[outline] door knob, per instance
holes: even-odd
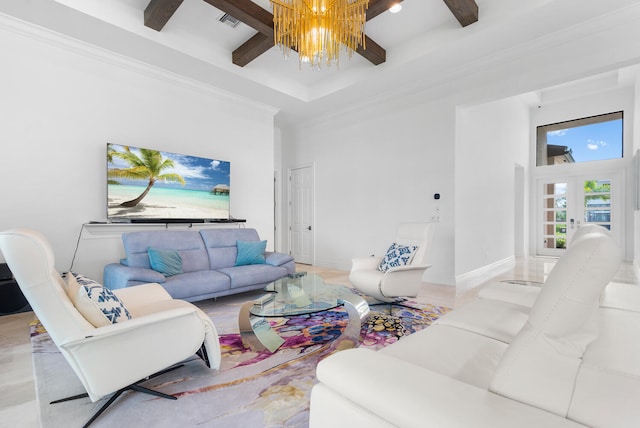
[[[312,229],[312,227],[310,226],[308,226],[308,230],[311,231]]]

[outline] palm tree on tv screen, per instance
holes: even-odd
[[[185,181],[183,177],[175,173],[170,173],[162,174],[161,172],[166,169],[174,166],[174,162],[170,159],[164,159],[159,151],[146,149],[140,149],[140,156],[130,151],[129,146],[124,146],[125,152],[108,151],[108,159],[111,160],[115,157],[119,157],[128,163],[131,167],[122,169],[116,168],[108,169],[108,178],[117,178],[139,180],[148,180],[148,184],[144,191],[135,199],[121,203],[120,206],[127,207],[134,207],[147,195],[154,184],[157,180],[161,180],[175,182],[185,185]]]

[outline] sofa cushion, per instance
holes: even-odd
[[[497,366],[508,345],[504,343],[479,334],[446,325],[433,325],[428,328],[405,337],[391,346],[386,347],[377,352],[396,357],[398,361],[407,362],[423,368],[428,369],[483,389],[487,389]]]
[[[182,259],[182,268],[183,272],[191,272],[209,270],[209,258],[202,239],[197,231],[150,231],[148,232],[131,232],[122,234],[122,238],[127,260],[127,265],[131,267],[139,267],[151,269],[148,253],[148,248],[173,250],[177,251]]]
[[[414,245],[401,245],[394,242],[388,249],[378,267],[378,271],[384,272],[394,267],[405,266],[411,263],[411,261],[418,247]]]
[[[588,348],[584,355],[582,364],[579,371],[568,417],[579,422],[594,426],[610,426],[615,427],[636,426],[640,420],[640,408],[637,404],[637,399],[640,395],[640,331],[637,327],[640,323],[640,313],[626,310],[603,308],[599,309],[599,336]]]
[[[319,384],[312,390],[310,410],[310,426],[334,426],[336,420],[353,422],[351,426],[421,428],[426,427],[490,428],[507,427],[528,428],[585,427],[544,411],[500,396],[437,372],[425,369],[383,353],[364,348],[355,348],[337,352],[322,360],[317,366],[316,373]],[[338,397],[331,401],[328,397]]]
[[[635,284],[630,284],[614,282],[610,282],[605,289],[601,297],[600,307],[620,309],[637,312],[640,312],[640,287]]]
[[[76,308],[85,318],[89,322],[96,327],[106,326],[131,319],[131,315],[124,305],[112,291],[98,283],[82,275],[74,273],[69,273],[67,280],[67,288],[70,299]]]
[[[287,270],[283,267],[278,267],[264,264],[262,265],[249,265],[218,269],[218,272],[225,274],[230,278],[231,284],[231,288],[237,288],[257,284],[267,284],[283,277],[287,275]]]
[[[478,296],[484,299],[498,300],[524,306],[531,308],[535,302],[541,289],[542,283],[530,284],[520,284],[515,282],[501,281],[487,284],[480,289]]]
[[[459,307],[436,320],[435,324],[451,326],[470,331],[502,342],[507,344],[511,343],[520,331],[528,319],[530,308],[520,305],[497,300],[487,299],[478,299]]]
[[[267,240],[261,241],[252,241],[254,242],[237,241],[237,253],[235,266],[239,266],[257,264],[265,264],[265,258],[264,253],[266,248]]]
[[[151,268],[156,271],[161,273],[165,276],[171,276],[183,273],[182,266],[182,259],[178,251],[174,250],[169,250],[149,248],[148,253]]]
[[[586,348],[597,336],[599,297],[602,290],[617,271],[622,259],[622,251],[607,234],[595,232],[584,235],[570,246],[551,271],[532,308],[527,322],[505,353],[491,384],[491,390],[499,394],[563,416],[567,414],[573,393],[577,375]]]
[[[208,255],[210,269],[219,269],[234,266],[236,262],[237,254],[237,241],[252,242],[260,241],[257,231],[254,229],[208,229],[199,231],[206,248]]]
[[[167,277],[166,283],[161,284],[174,299],[182,299],[191,300],[192,297],[202,296],[224,291],[230,289],[230,280],[228,276],[216,271],[210,271],[206,271],[190,272],[179,275]]]
[[[212,229],[200,230],[200,234],[207,248],[214,247],[235,247],[238,240],[245,241],[259,241],[260,239],[256,230],[251,228],[230,228],[228,229]]]

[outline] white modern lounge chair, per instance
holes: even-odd
[[[432,266],[426,263],[435,228],[435,223],[405,223],[399,225],[395,241],[385,256],[381,257],[376,256],[353,259],[349,280],[354,287],[369,296],[373,297],[383,303],[403,306],[401,303],[404,297],[416,297],[421,287],[423,273]],[[414,248],[413,252],[408,254]]]
[[[140,382],[196,354],[202,357],[210,368],[218,369],[221,357],[218,336],[213,323],[199,308],[187,302],[173,299],[159,284],[147,284],[114,291],[116,298],[97,284],[79,285],[86,281],[69,274],[65,281],[55,269],[53,253],[47,241],[39,232],[23,229],[16,229],[0,233],[0,250],[33,310],[84,386],[86,393],[68,399],[87,396],[94,402],[108,394],[114,394],[84,426],[89,425],[126,390],[134,390],[176,400],[176,397],[142,387]],[[86,296],[88,288],[111,301],[115,308],[104,310],[102,305]],[[108,317],[118,318],[114,324]],[[91,322],[106,324],[97,327]]]

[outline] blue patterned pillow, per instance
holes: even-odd
[[[73,272],[68,279],[70,290],[77,289],[70,297],[75,306],[90,323],[97,327],[113,324],[131,319],[130,313],[114,293],[109,289],[104,287],[100,284],[82,275]]]
[[[418,247],[419,246],[406,246],[395,243],[393,243],[388,250],[378,267],[379,271],[385,272],[390,268],[408,265],[411,261]]]

